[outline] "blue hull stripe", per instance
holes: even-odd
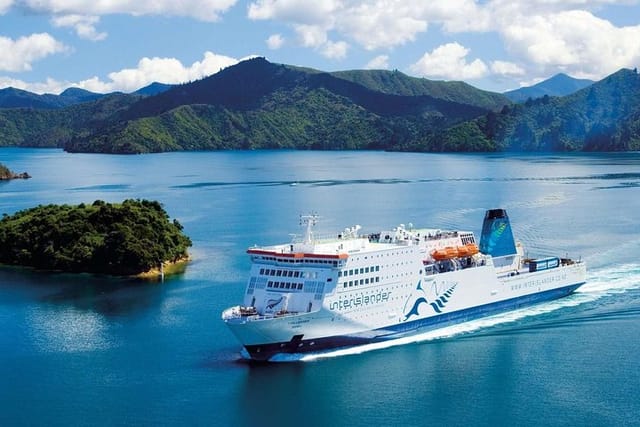
[[[254,360],[267,360],[276,354],[283,353],[298,353],[315,352],[323,350],[354,346],[384,341],[408,336],[453,325],[500,313],[514,310],[535,304],[560,298],[568,295],[584,284],[584,281],[573,285],[479,306],[406,322],[394,324],[358,335],[334,336],[309,340],[293,340],[289,342],[275,343],[260,345],[244,346]]]

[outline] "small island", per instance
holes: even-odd
[[[184,227],[176,220],[171,221],[159,202],[155,201],[128,199],[121,203],[108,203],[98,200],[89,205],[42,205],[10,215],[5,214],[0,221],[0,264],[32,267],[36,269],[79,273],[83,272],[121,276],[134,276],[147,277],[155,271],[157,277],[166,265],[168,274],[174,266],[185,263],[188,259],[187,248],[191,246],[191,241],[182,231]]]
[[[20,173],[15,173],[11,171],[11,170],[1,163],[0,164],[0,180],[21,179],[28,179],[32,177],[26,172]]]

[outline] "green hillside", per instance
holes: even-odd
[[[79,138],[90,134],[112,123],[120,121],[119,114],[142,97],[134,95],[114,94],[103,97],[96,101],[71,106],[59,109],[33,109],[29,108],[9,109],[0,109],[0,146],[51,147],[63,147],[73,138]]]
[[[489,94],[462,83],[430,82],[424,79],[415,79],[396,72],[363,71],[359,72],[330,73],[268,62],[262,58],[253,58],[201,80],[176,86],[154,96],[111,95],[96,101],[57,110],[32,110],[22,109],[0,110],[0,145],[64,147],[67,151],[121,153],[244,148],[286,148],[355,149],[368,148],[398,150],[428,149],[428,137],[435,131],[482,115],[491,109],[497,109],[510,102],[498,94]]]
[[[480,107],[489,110],[499,109],[503,106],[510,103],[506,97],[500,94],[481,90],[461,81],[437,81],[420,78],[411,77],[399,71],[373,70],[350,70],[330,73],[334,76],[357,83],[369,89],[383,93],[410,96],[428,95],[435,98]]]
[[[331,73],[269,62],[262,58],[254,58],[240,63],[199,81],[171,87],[153,96],[114,94],[93,101],[59,109],[0,109],[0,145],[11,146],[60,147],[72,152],[137,153],[189,150],[284,148],[311,149],[369,149],[427,151],[476,151],[635,150],[639,147],[640,80],[635,70],[622,70],[586,88],[564,97],[544,97],[515,106],[501,95],[479,90],[461,82],[440,82],[410,77],[396,71],[365,70],[344,71]]]
[[[506,107],[499,113],[491,112],[477,119],[456,125],[445,131],[432,136],[432,143],[437,140],[446,147],[453,148],[459,145],[467,145],[472,141],[491,150],[540,151],[624,151],[640,149],[640,77],[635,70],[623,69],[588,87],[566,97],[544,97],[522,104]]]
[[[176,221],[171,222],[159,202],[143,200],[126,200],[122,203],[114,204],[97,201],[90,205],[47,205],[21,211],[9,216],[5,215],[0,221],[0,263],[32,267],[39,269],[97,273],[115,275],[137,275],[158,266],[161,261],[175,262],[186,257],[191,241],[182,232],[182,226]]]

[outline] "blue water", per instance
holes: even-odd
[[[0,425],[298,425],[311,426],[342,425],[639,425],[640,346],[640,153],[549,155],[447,155],[370,152],[231,152],[175,153],[135,156],[68,154],[56,149],[0,149],[0,161],[16,172],[28,171],[34,178],[0,183],[0,214],[48,203],[72,203],[147,198],[160,201],[172,218],[178,218],[193,241],[193,260],[185,274],[160,284],[83,275],[49,274],[0,267]],[[221,310],[240,301],[249,264],[245,251],[250,245],[288,242],[291,233],[300,233],[298,218],[301,213],[320,213],[319,232],[331,233],[359,223],[366,233],[403,224],[479,231],[485,208],[506,207],[515,233],[531,255],[569,255],[589,262],[589,282],[575,294],[565,299],[398,342],[306,358],[290,363],[254,365],[240,361],[240,347],[220,319]]]

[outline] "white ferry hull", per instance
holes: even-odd
[[[401,287],[396,283],[381,284],[376,291],[335,292],[326,296],[322,308],[314,312],[262,318],[230,318],[225,321],[253,360],[267,361],[278,354],[315,352],[400,338],[480,318],[563,297],[572,293],[585,282],[586,266],[581,262],[537,272],[508,275],[498,278],[492,265],[456,271],[419,278],[415,285]],[[375,295],[387,295],[386,299],[375,300]]]

